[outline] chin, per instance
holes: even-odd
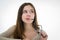
[[[31,24],[33,22],[28,22],[25,24]]]
[[[24,21],[24,23],[28,24],[32,24],[33,21]]]
[[[31,24],[33,22],[24,22],[27,24]]]

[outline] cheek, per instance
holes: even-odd
[[[30,17],[34,18],[35,16],[35,14],[31,14],[33,15]]]
[[[23,14],[22,15],[22,22],[26,16]]]

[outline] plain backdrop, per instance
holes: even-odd
[[[28,2],[32,3],[35,7],[37,14],[38,21],[39,25],[42,25],[43,29],[48,35],[48,40],[60,40],[60,0],[0,0],[0,34],[4,32],[9,28],[16,24],[17,14],[18,10],[20,5],[26,2]]]

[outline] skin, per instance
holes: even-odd
[[[33,20],[31,19],[34,19],[35,14],[33,8],[29,5],[28,5],[24,7],[22,17],[22,21],[24,22],[25,30],[25,34],[28,39],[34,38],[32,37],[35,36],[36,33],[37,35],[37,33],[33,31],[35,30],[32,26],[32,24]],[[28,18],[28,19],[27,20],[27,18]],[[27,34],[29,35],[26,35]],[[34,36],[32,36],[32,35],[33,35]]]
[[[26,36],[27,37],[23,39],[26,40],[31,40],[35,35],[36,37],[36,34],[38,33],[34,32],[34,27],[33,29],[32,24],[33,20],[30,19],[34,19],[34,15],[35,16],[33,8],[29,5],[28,5],[24,7],[22,16],[22,20],[24,23],[25,29],[25,33],[24,33]],[[0,35],[1,36],[2,36],[4,37],[2,38],[11,36],[15,29],[15,26],[13,26],[6,31]],[[44,37],[42,37],[44,36],[47,35],[45,31],[42,30],[41,34],[44,35],[42,36],[41,36],[41,40],[47,40],[48,36]],[[29,20],[25,19],[28,18],[29,18]],[[28,35],[27,36],[27,34],[28,34]],[[32,37],[32,35],[33,35],[33,36]],[[29,38],[29,36],[30,36],[30,37]]]
[[[23,10],[22,19],[25,24],[30,24],[34,21],[32,20],[26,20],[26,18],[33,19],[34,19],[35,14],[33,9],[30,5],[26,5],[28,6],[25,6]]]
[[[24,7],[22,16],[22,20],[24,23],[25,29],[32,29],[32,24],[33,20],[30,19],[34,19],[34,15],[35,16],[33,8],[29,5],[28,5]],[[29,20],[27,20],[28,17]]]
[[[32,24],[33,20],[30,19],[34,19],[35,13],[34,14],[34,9],[29,5],[28,5],[24,7],[22,17],[22,21],[24,22],[25,30],[25,34],[27,38],[23,39],[26,40],[30,40],[35,36],[37,36],[35,35],[38,33],[34,32],[34,27],[33,29]],[[46,37],[42,37],[45,36],[46,34],[43,30],[41,33],[43,36],[41,36],[41,40],[47,40],[47,35]],[[28,18],[29,18],[29,20],[25,19]],[[34,36],[31,36],[32,35]]]

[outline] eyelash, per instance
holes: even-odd
[[[26,9],[24,12],[23,10],[23,13],[27,13]]]
[[[30,11],[33,13],[34,13],[34,11]]]
[[[27,13],[26,9],[24,12],[23,10],[23,13]],[[34,13],[34,11],[29,11],[32,13]]]

